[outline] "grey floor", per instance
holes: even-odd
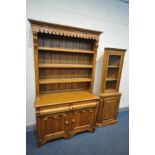
[[[105,127],[99,128],[96,129],[95,133],[86,132],[84,133],[79,134],[70,139],[59,139],[52,141],[51,141],[44,145],[40,148],[37,148],[36,143],[36,133],[35,131],[27,132],[26,136],[26,142],[27,146],[26,147],[27,155],[128,155],[129,153],[129,113],[128,111],[126,112],[120,112],[118,117],[119,121],[117,124]]]

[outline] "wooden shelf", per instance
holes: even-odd
[[[111,89],[104,91],[107,93],[102,93],[98,96],[102,97],[106,97],[109,96],[107,97],[120,96],[121,94],[121,93],[114,90],[115,89],[111,90],[113,89],[109,90]]]
[[[117,79],[113,78],[106,78],[106,81],[117,81]]]
[[[88,65],[74,64],[39,64],[39,68],[93,68],[93,66],[92,65]]]
[[[117,90],[115,89],[106,89],[105,91],[106,93],[111,92],[115,92]]]
[[[119,66],[109,65],[108,68],[119,68]]]
[[[43,47],[38,47],[38,50],[46,51],[59,52],[64,52],[77,53],[83,53],[94,54],[94,51],[90,51],[77,49],[73,49],[61,48],[57,48]]]
[[[67,83],[82,82],[91,82],[91,79],[89,78],[62,78],[60,79],[43,79],[39,80],[39,84],[46,84],[61,83]]]

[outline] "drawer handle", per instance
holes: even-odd
[[[47,121],[48,119],[48,117],[45,117],[44,120]]]
[[[72,123],[75,123],[75,121],[76,120],[72,119]]]
[[[67,121],[64,123],[67,125],[70,123]]]
[[[69,111],[69,107],[60,107],[58,108],[54,108],[50,109],[52,108],[47,109],[43,109],[39,111],[41,112],[38,114],[42,115],[51,114],[58,113],[62,112]]]

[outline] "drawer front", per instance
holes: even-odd
[[[76,110],[88,108],[92,108],[97,106],[98,104],[98,102],[83,102],[85,103],[81,102],[82,103],[78,102],[80,103],[75,103],[70,105],[70,110]]]
[[[59,113],[66,112],[70,110],[69,105],[61,105],[59,106],[52,106],[40,108],[39,113],[40,116],[45,115],[54,114]]]
[[[57,106],[53,106],[43,107],[38,110],[37,111],[37,115],[41,115],[39,116],[45,115],[54,114],[58,113],[71,111],[74,110],[83,109],[87,108],[96,107],[98,104],[98,102],[96,101],[92,102],[82,102],[67,104]]]

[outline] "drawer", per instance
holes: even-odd
[[[109,98],[111,99],[107,98],[108,99],[103,99],[103,102],[110,103],[108,102],[113,102],[117,101],[118,103],[119,99],[118,97],[116,98]]]
[[[44,115],[53,114],[65,112],[73,110],[83,109],[95,107],[99,104],[98,103],[97,101],[94,101],[90,102],[81,102],[71,103],[70,105],[68,104],[53,106],[43,107],[38,110],[37,111],[37,115],[41,116]]]
[[[66,112],[70,110],[69,105],[63,105],[65,106],[60,105],[62,106],[53,106],[40,108],[39,113],[39,115],[44,115],[53,114],[57,113]]]
[[[89,108],[96,107],[98,104],[98,102],[88,102],[84,103],[75,103],[71,105],[70,106],[70,110],[75,110]]]

